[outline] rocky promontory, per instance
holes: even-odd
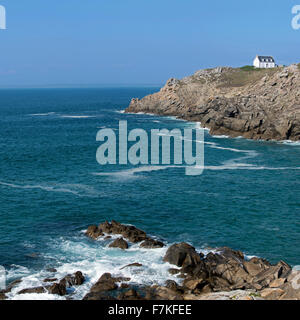
[[[168,80],[165,86],[158,92],[140,99],[133,99],[125,112],[130,113],[136,113],[140,112],[171,116],[175,116],[184,120],[200,122],[202,126],[210,129],[212,135],[227,135],[233,137],[241,136],[251,139],[276,140],[287,140],[300,141],[300,64],[295,64],[287,67],[280,67],[272,69],[255,69],[251,67],[236,68],[224,67],[201,70],[190,76],[180,80],[172,78]]]

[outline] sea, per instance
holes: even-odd
[[[16,279],[23,279],[8,295],[9,299],[66,299],[58,296],[47,294],[17,294],[21,289],[43,285],[43,278],[61,278],[67,274],[80,270],[85,274],[86,281],[83,285],[69,290],[72,299],[81,299],[104,272],[130,277],[133,285],[162,284],[168,279],[179,280],[167,272],[171,265],[163,262],[162,257],[170,245],[177,242],[188,242],[204,254],[223,246],[243,251],[247,257],[263,257],[274,263],[283,260],[293,266],[300,264],[300,143],[288,141],[253,141],[242,138],[231,138],[224,136],[211,136],[206,129],[204,135],[204,150],[205,168],[201,175],[187,176],[183,166],[165,165],[100,165],[95,158],[100,144],[96,139],[98,131],[104,129],[112,129],[117,133],[120,121],[127,121],[129,129],[140,128],[148,132],[153,129],[180,129],[195,128],[197,124],[175,118],[143,114],[128,114],[123,112],[133,97],[141,98],[160,89],[155,87],[118,88],[2,89],[0,94],[0,265],[5,268],[7,284]],[[87,238],[84,233],[88,226],[112,219],[138,227],[152,236],[164,241],[168,245],[160,249],[142,249],[136,244],[125,250],[108,248],[109,240],[100,239],[96,241]],[[143,264],[142,268],[127,268],[120,270],[125,265],[136,262]],[[55,268],[57,272],[51,273],[48,268]]]

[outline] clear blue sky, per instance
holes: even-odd
[[[0,86],[13,85],[19,86],[65,84],[73,85],[82,84],[161,84],[171,77],[181,78],[199,69],[223,65],[236,66],[251,64],[256,54],[273,55],[279,64],[289,64],[300,60],[300,30],[296,31],[291,28],[292,15],[291,10],[294,5],[300,4],[299,0],[142,0],[0,0],[0,4],[5,6],[7,11],[7,30],[0,30]]]

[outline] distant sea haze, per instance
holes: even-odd
[[[183,166],[144,165],[140,166],[124,165],[100,166],[96,160],[96,152],[100,142],[95,141],[99,128],[111,128],[118,131],[119,121],[127,120],[128,128],[142,128],[148,132],[152,129],[194,128],[196,124],[171,118],[144,114],[127,114],[122,112],[128,105],[132,97],[143,97],[158,90],[152,87],[124,88],[43,89],[18,89],[0,90],[0,159],[1,163],[0,192],[1,196],[0,227],[0,262],[7,269],[8,281],[23,277],[23,282],[9,295],[9,299],[18,299],[16,292],[24,288],[40,286],[43,279],[50,276],[46,270],[50,267],[57,269],[52,277],[61,278],[68,273],[80,270],[87,276],[87,282],[74,292],[74,297],[79,300],[88,292],[89,288],[104,272],[118,273],[131,278],[137,284],[157,282],[162,284],[167,279],[174,279],[168,274],[169,265],[162,262],[162,257],[170,244],[181,241],[188,242],[204,253],[221,246],[226,246],[243,251],[246,255],[263,257],[273,262],[284,260],[293,265],[300,264],[299,235],[300,151],[300,143],[252,141],[241,138],[232,139],[225,136],[210,136],[209,131],[205,130],[205,170],[201,176],[185,176]],[[145,255],[143,249],[134,245],[127,251],[107,248],[107,240],[91,241],[83,234],[88,225],[95,224],[112,219],[137,226],[151,235],[163,239],[168,245]],[[129,269],[119,270],[123,265],[137,261],[145,266],[138,272]],[[43,298],[59,300],[59,296],[42,294]]]

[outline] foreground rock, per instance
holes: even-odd
[[[202,126],[210,129],[212,135],[228,135],[234,137],[241,136],[252,139],[279,140],[300,140],[300,65],[292,65],[285,68],[266,69],[236,68],[223,67],[198,71],[193,75],[180,80],[170,79],[160,91],[154,94],[147,96],[142,99],[133,99],[126,111],[133,113],[143,112],[161,115],[176,116],[185,120],[201,122]]]
[[[265,299],[271,299],[300,298],[300,284],[297,291],[293,283],[297,277],[288,264],[282,261],[278,262],[276,265],[272,265],[264,259],[254,258],[250,260],[246,260],[242,252],[233,250],[225,247],[219,248],[217,253],[210,253],[205,257],[197,252],[193,247],[185,243],[181,243],[170,246],[163,260],[182,268],[180,270],[183,283],[184,293],[189,295],[189,299],[193,294],[197,300],[199,295],[208,294],[211,292],[218,292],[242,290],[251,290],[256,293],[257,297]]]
[[[130,278],[118,277],[114,277],[109,273],[104,273],[99,279],[91,288],[89,293],[84,297],[84,300],[100,300],[105,299],[105,295],[107,297],[108,292],[116,290],[118,287],[118,283],[122,282],[126,282],[130,280]],[[111,298],[112,297],[108,295],[108,297],[110,297]]]

